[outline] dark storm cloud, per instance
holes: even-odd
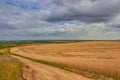
[[[111,25],[112,28],[115,28],[120,29],[120,24],[116,24],[118,25]]]
[[[49,11],[50,13],[49,18],[48,16],[47,21],[52,22],[66,21],[70,21],[75,20],[86,22],[101,22],[108,21],[112,19],[118,15],[120,14],[120,0],[52,0],[52,7],[50,7]]]
[[[5,23],[0,23],[0,31],[3,30],[11,30],[15,29],[12,25]]]

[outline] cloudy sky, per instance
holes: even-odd
[[[24,40],[45,39],[93,39],[101,40],[108,39],[106,40],[113,39],[120,39],[120,0],[0,0],[0,40]]]

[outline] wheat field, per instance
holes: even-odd
[[[11,52],[17,54],[34,59],[41,60],[49,63],[58,65],[66,67],[77,73],[84,74],[88,76],[86,77],[92,77],[96,76],[93,74],[108,76],[106,77],[111,77],[115,79],[115,80],[119,80],[120,74],[120,42],[113,42],[107,41],[109,42],[102,41],[98,42],[93,41],[95,42],[83,42],[75,43],[57,44],[51,44],[31,45],[19,47],[13,48],[12,47]],[[87,74],[90,73],[92,74]],[[86,73],[83,73],[84,72]]]

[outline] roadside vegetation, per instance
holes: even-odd
[[[20,80],[22,73],[22,68],[23,64],[19,61],[11,57],[5,56],[0,56],[0,80]]]
[[[23,64],[21,62],[14,58],[10,56],[9,49],[10,51],[10,47],[13,47],[17,45],[13,44],[6,44],[0,43],[0,80],[20,80],[22,75],[22,70]]]

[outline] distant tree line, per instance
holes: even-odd
[[[120,41],[120,40],[18,40],[14,41],[0,41],[0,49],[14,47],[19,46],[27,44],[39,44],[37,43],[41,44],[45,44],[58,43],[69,43],[80,42],[93,41]]]

